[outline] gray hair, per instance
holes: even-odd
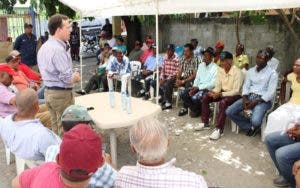
[[[136,152],[137,153],[138,161],[149,162],[158,162],[165,158],[166,152],[167,154],[168,144],[168,132],[165,126],[156,119],[144,118],[146,119],[142,119],[135,125],[130,129],[130,141]]]
[[[32,89],[28,88],[26,88],[17,94],[16,99],[16,105],[19,113],[21,113],[30,114],[32,111],[35,104],[38,103],[38,96],[36,91]]]

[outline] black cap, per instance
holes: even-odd
[[[228,51],[224,51],[222,52],[221,52],[220,56],[220,60],[231,59],[233,59],[233,55],[229,52]]]
[[[175,51],[175,45],[173,44],[168,44],[167,49],[171,49],[169,50]]]
[[[211,47],[209,47],[205,49],[201,52],[203,54],[207,52],[211,54],[212,55],[214,55],[214,49]]]
[[[25,23],[24,26],[24,28],[30,28],[28,27],[33,28],[33,25],[28,23]]]

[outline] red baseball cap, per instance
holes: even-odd
[[[12,68],[12,67],[6,64],[0,64],[0,72],[5,72],[12,76],[16,76],[17,74]]]
[[[91,173],[95,173],[100,166],[103,162],[102,149],[102,141],[101,137],[96,134],[90,127],[89,125],[85,124],[79,124],[74,127],[69,131],[64,134],[60,148],[59,156],[59,162],[62,170],[70,177],[75,178],[81,180],[85,180],[89,178]]]
[[[146,43],[150,43],[153,44],[154,42],[154,40],[150,38],[149,37],[146,41]]]
[[[215,47],[224,47],[224,43],[220,41],[218,41],[215,45]]]

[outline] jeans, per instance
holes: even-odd
[[[292,171],[293,163],[300,159],[300,142],[292,140],[285,132],[281,131],[276,131],[278,132],[270,133],[265,139],[265,143],[269,152],[270,155],[275,165],[278,170],[280,175],[281,175],[291,184],[292,188],[295,188],[295,180]]]
[[[106,78],[105,80],[106,74],[104,73],[100,74],[96,74],[91,77],[88,82],[84,89],[87,92],[85,93],[89,93],[91,90],[95,90],[99,88],[100,87],[100,83],[102,82],[104,90],[104,91],[108,91],[108,88]]]
[[[180,95],[180,96],[183,101],[183,107],[186,108],[190,108],[190,110],[194,112],[199,113],[201,112],[201,105],[202,97],[209,91],[205,89],[204,90],[200,90],[195,94],[193,96],[189,96],[189,92],[191,88],[186,88]]]
[[[239,99],[241,96],[238,95],[225,97],[214,99],[206,94],[206,95],[203,96],[202,101],[202,113],[201,118],[203,123],[207,124],[209,123],[209,119],[210,111],[209,104],[213,102],[219,102],[219,108],[217,116],[216,128],[220,129],[221,131],[222,132],[223,132],[226,118],[226,114],[225,112],[228,107],[229,106]]]
[[[113,79],[121,80],[121,93],[123,94],[127,94],[131,95],[131,91],[126,90],[128,89],[128,85],[131,80],[130,78],[131,78],[129,73],[122,75],[114,75],[113,78],[111,78],[107,77],[108,83],[109,91],[113,91],[114,87],[113,89]]]
[[[172,102],[172,98],[174,85],[176,80],[176,78],[169,78],[168,80],[167,78],[162,86],[160,86],[160,95],[162,96],[163,102],[173,103]]]
[[[229,107],[227,108],[226,113],[227,116],[242,129],[247,131],[251,129],[251,127],[255,127],[254,128],[261,126],[262,122],[263,119],[267,110],[271,108],[271,102],[264,102],[256,105],[252,110],[252,115],[250,119],[247,118],[240,114],[244,110],[243,103],[243,99],[240,99],[237,101]],[[250,96],[247,98],[251,101],[255,100],[257,98]]]

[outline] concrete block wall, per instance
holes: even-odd
[[[202,21],[198,20],[189,22],[175,21],[171,21],[164,23],[160,23],[159,42],[160,51],[163,51],[169,43],[173,43],[177,45],[183,45],[188,42],[193,38],[197,38],[201,47],[207,47],[209,46],[214,47],[215,42],[222,40],[225,44],[225,50],[235,53],[235,47],[237,43],[236,34],[236,26],[234,20],[230,19],[223,19],[209,20]],[[281,72],[283,72],[290,68],[294,61],[293,43],[290,35],[285,26],[279,21],[273,21],[275,20],[262,24],[252,25],[240,24],[240,40],[245,46],[246,54],[248,54],[251,62],[251,66],[255,66],[255,60],[257,51],[271,45],[273,46],[276,52],[275,57],[281,61],[280,68]],[[142,31],[142,36],[150,34],[155,38],[155,26],[143,26]]]

